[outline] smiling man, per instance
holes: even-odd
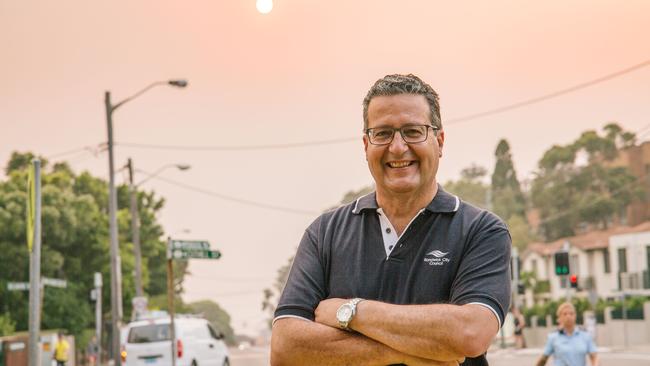
[[[437,94],[430,86],[414,75],[389,75],[375,82],[363,102],[364,132],[363,140],[368,166],[375,182],[376,191],[347,205],[321,215],[307,228],[299,247],[275,314],[271,351],[271,365],[488,365],[484,354],[502,323],[509,305],[510,293],[509,265],[511,240],[505,224],[495,215],[464,202],[438,185],[436,176],[445,141]]]

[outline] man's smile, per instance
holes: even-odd
[[[415,161],[407,160],[403,160],[399,161],[393,161],[386,163],[387,166],[391,168],[404,168],[412,165],[416,163]]]

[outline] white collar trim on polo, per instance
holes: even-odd
[[[392,251],[402,235],[406,232],[413,221],[425,210],[424,208],[418,211],[418,212],[410,221],[400,236],[398,236],[396,230],[382,210],[382,208],[378,208],[377,211],[379,219],[381,229],[382,237],[387,257],[389,257]]]

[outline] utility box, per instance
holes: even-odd
[[[29,344],[29,336],[25,333],[0,338],[0,366],[28,366]],[[42,331],[40,337],[40,366],[51,366],[55,347],[58,337],[56,332],[48,331]],[[76,366],[75,351],[75,340],[73,336],[66,336],[65,338],[70,345],[68,362],[65,364],[68,366]]]
[[[0,365],[7,366],[28,366],[28,335],[22,335],[20,336],[13,336],[3,337],[1,340],[1,356]]]

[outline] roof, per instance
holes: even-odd
[[[609,238],[615,235],[626,234],[650,231],[650,220],[633,227],[627,226],[620,226],[612,227],[606,230],[591,231],[586,233],[570,237],[561,238],[552,242],[544,243],[538,242],[530,243],[525,251],[524,256],[526,256],[530,253],[534,252],[543,256],[551,255],[562,249],[564,243],[568,241],[571,247],[576,247],[584,251],[602,249],[609,247]]]

